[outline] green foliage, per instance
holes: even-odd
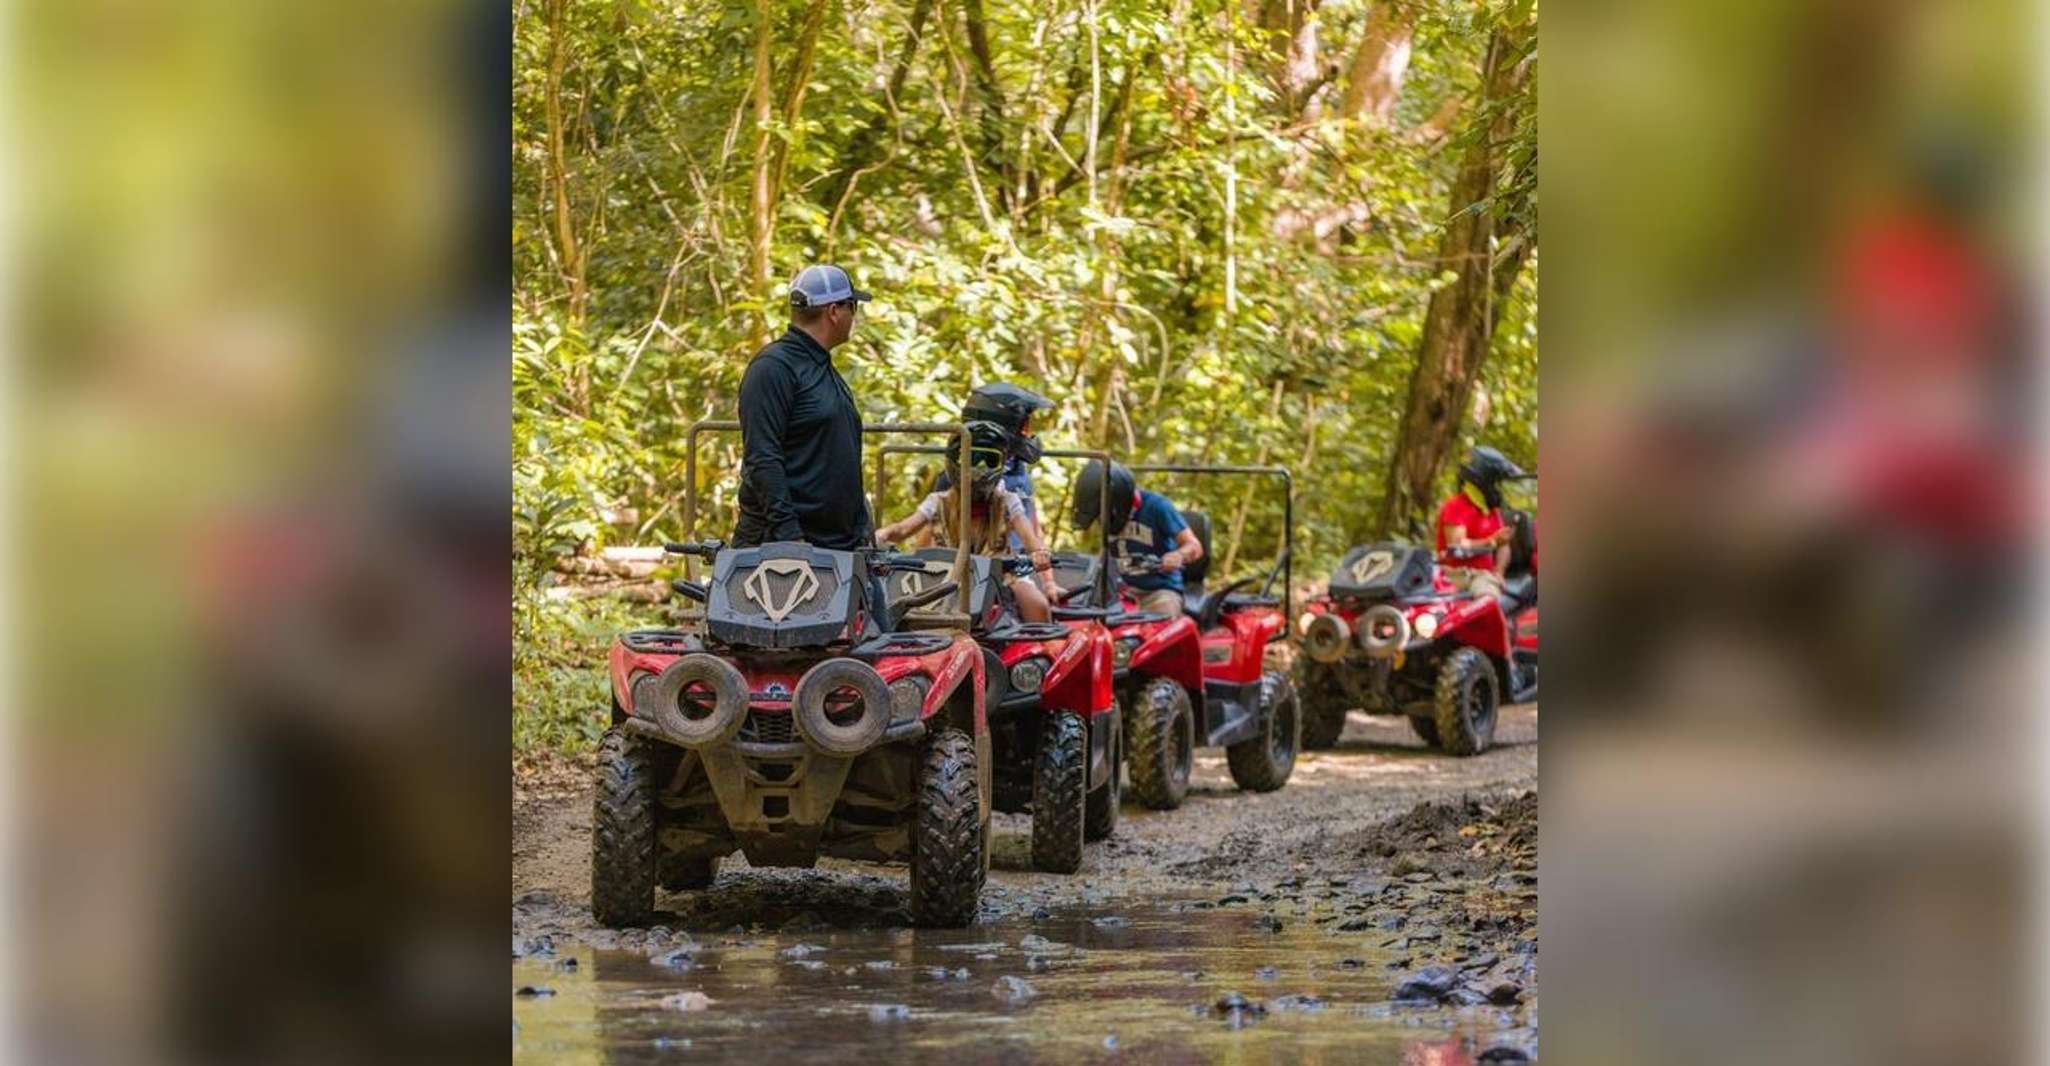
[[[1476,103],[1479,62],[1496,21],[1534,19],[1531,4],[1418,4],[1413,58],[1388,129],[1333,114],[1369,5],[1363,0],[1325,0],[1318,11],[1331,77],[1303,108],[1284,99],[1264,34],[1240,17],[1232,66],[1233,0],[1096,0],[1096,181],[1085,174],[1091,104],[1090,0],[997,4],[936,0],[900,85],[891,85],[920,0],[838,0],[827,5],[801,113],[772,123],[770,143],[788,151],[773,218],[770,293],[750,285],[754,5],[529,0],[515,28],[515,539],[522,556],[539,560],[577,543],[650,542],[682,536],[683,432],[696,419],[729,417],[755,325],[778,310],[776,287],[808,261],[838,261],[877,297],[837,358],[870,421],[947,417],[974,383],[1001,378],[1031,384],[1059,404],[1038,431],[1053,446],[1102,446],[1135,460],[1291,465],[1298,481],[1298,579],[1314,574],[1367,532],[1379,499],[1429,296],[1457,268],[1435,258],[1462,143],[1501,108],[1514,108],[1511,178],[1484,209],[1535,215],[1535,111],[1530,99]],[[1535,461],[1535,256],[1513,288],[1481,386],[1492,404],[1484,435],[1521,462]],[[712,438],[701,447],[702,533],[730,529],[736,441]],[[809,3],[768,0],[774,31],[772,100],[782,108]],[[523,653],[523,682],[553,695],[572,691],[568,641]],[[1228,526],[1239,488],[1180,480],[1164,488]],[[1254,505],[1240,567],[1271,555],[1280,516]],[[1446,137],[1419,133],[1455,97],[1469,104]],[[911,500],[908,475],[878,509],[894,518]],[[993,94],[967,21],[979,6]],[[1226,185],[1236,175],[1236,227],[1226,248]],[[1050,466],[1041,493],[1055,500],[1068,475]]]

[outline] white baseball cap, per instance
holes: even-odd
[[[804,267],[791,282],[789,293],[790,303],[795,307],[819,307],[851,300],[868,301],[871,297],[869,293],[854,288],[846,272],[835,265],[818,264]]]

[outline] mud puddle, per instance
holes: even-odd
[[[514,944],[514,1057],[527,1062],[631,1063],[683,1056],[704,1061],[825,1062],[885,1061],[1194,1063],[1457,1063],[1520,1061],[1503,1050],[1535,1051],[1536,1004],[1438,1005],[1395,1001],[1415,962],[1400,940],[1332,936],[1324,904],[1305,902],[1278,921],[1273,912],[1203,898],[1109,909],[1064,909],[952,931],[858,928],[752,935],[653,931],[646,939],[603,949],[545,935]],[[1491,957],[1449,961],[1450,971],[1475,980]]]

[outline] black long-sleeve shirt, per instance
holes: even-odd
[[[872,544],[873,526],[862,485],[862,421],[850,389],[831,364],[829,352],[808,334],[794,326],[759,352],[746,370],[740,390],[739,413],[743,439],[743,469],[738,501],[740,514],[732,542],[739,547],[774,541],[801,540],[822,547],[845,550]]]

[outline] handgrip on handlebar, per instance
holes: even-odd
[[[716,539],[697,543],[669,542],[664,545],[664,550],[669,554],[690,555],[712,560],[725,545]]]

